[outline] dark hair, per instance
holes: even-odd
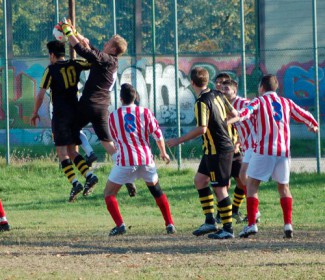
[[[222,72],[220,73],[216,76],[215,81],[218,79],[222,79],[220,78],[227,80],[231,80],[231,76],[227,73],[226,72]]]
[[[237,88],[238,88],[238,84],[235,80],[229,79],[231,80],[225,80],[222,84],[222,85],[226,85],[231,86]]]
[[[55,56],[55,57],[59,58],[63,56],[65,56],[65,44],[62,42],[55,40],[47,43],[47,47],[49,51],[50,55],[52,52]]]
[[[209,79],[209,75],[208,71],[204,68],[200,67],[196,67],[192,69],[190,75],[191,81],[198,87],[203,87],[208,85]]]
[[[121,85],[121,87],[120,96],[123,101],[125,105],[128,105],[134,102],[137,96],[137,92],[136,91],[132,85],[127,83],[125,83]]]
[[[278,87],[278,81],[275,75],[271,74],[266,74],[268,75],[263,76],[260,83],[260,86],[263,86],[263,88],[265,92],[272,91],[276,91]]]

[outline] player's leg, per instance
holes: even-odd
[[[292,215],[292,210],[293,200],[291,192],[289,187],[290,165],[290,160],[287,158],[281,157],[277,158],[277,162],[272,176],[273,179],[278,182],[278,190],[280,197],[280,204],[283,212],[284,228],[284,238],[293,238]]]
[[[125,182],[126,178],[133,182],[135,178],[135,167],[128,167],[114,166],[111,171],[108,178],[104,192],[104,196],[107,209],[115,223],[116,226],[110,231],[109,235],[112,236],[123,234],[126,232],[126,227],[119,209],[119,205],[116,196],[119,191],[121,187]]]
[[[206,234],[212,232],[214,232],[218,229],[215,223],[214,212],[214,196],[209,185],[210,181],[209,171],[207,165],[207,156],[203,155],[197,172],[194,178],[194,184],[196,189],[198,193],[199,199],[203,212],[205,216],[205,221],[199,228],[192,232],[193,235],[198,236]]]
[[[242,163],[242,155],[240,154],[235,154],[234,157],[232,164],[231,175],[235,180],[236,181],[236,185],[234,191],[234,196],[232,206],[232,216],[236,221],[236,223],[240,223],[243,222],[243,218],[240,212],[239,213],[239,209],[243,202],[245,198],[245,187],[243,183],[241,181],[239,177],[240,170]]]
[[[87,137],[83,130],[80,130],[80,134],[81,146],[84,151],[86,154],[85,159],[86,157],[86,162],[89,167],[91,167],[93,162],[94,162],[97,160],[97,156],[96,156],[92,147],[89,142]]]
[[[82,185],[78,180],[78,179],[74,170],[73,164],[68,154],[68,150],[67,146],[56,146],[57,155],[58,155],[62,170],[68,180],[72,185],[72,186],[69,197],[69,202],[73,202],[77,197],[78,194],[83,190],[83,186]]]
[[[126,232],[126,228],[121,214],[119,209],[119,205],[116,196],[122,185],[121,184],[117,184],[109,180],[108,179],[104,192],[104,196],[107,209],[115,223],[116,227],[115,227],[110,231],[109,235],[112,236],[123,234]]]
[[[243,189],[245,193],[245,197],[247,193],[246,187],[248,175],[247,177],[247,171],[249,164],[250,159],[253,153],[253,149],[249,149],[245,151],[241,166],[240,168],[239,177],[243,185]],[[257,209],[256,218],[256,222],[257,224],[260,220],[261,214],[259,210],[260,209]],[[244,222],[248,222],[248,220],[247,215],[244,219]]]
[[[284,234],[285,232],[284,238],[291,238],[293,237],[292,216],[292,211],[293,199],[289,188],[289,184],[282,184],[278,183],[278,191],[280,195],[280,204],[282,208],[283,213],[284,227]]]
[[[233,158],[233,152],[227,153],[219,154],[215,156],[211,156],[209,163],[210,174],[211,184],[216,195],[217,199],[217,208],[220,213],[221,221],[223,226],[220,230],[215,233],[209,235],[208,237],[214,239],[223,239],[234,238],[232,223],[232,204],[228,192],[228,184],[230,177],[232,168]]]
[[[256,223],[256,214],[258,210],[259,201],[258,198],[258,189],[261,181],[268,181],[273,172],[275,165],[276,161],[276,157],[272,156],[264,155],[253,153],[251,158],[249,164],[247,172],[248,177],[246,186],[247,190],[247,196],[246,200],[247,206],[247,211],[248,225],[239,233],[239,237],[248,237],[249,235],[256,234],[258,230]]]
[[[0,198],[0,232],[3,231],[9,231],[10,229],[9,223],[8,223],[5,211],[4,212],[4,208],[1,200]]]
[[[138,176],[144,179],[149,190],[156,202],[156,203],[160,210],[164,219],[166,228],[167,234],[172,234],[176,232],[176,231],[171,213],[168,199],[166,195],[162,190],[159,183],[158,176],[156,169],[154,165],[150,166],[143,166],[139,167],[138,172]]]
[[[86,180],[83,191],[83,195],[86,196],[90,194],[93,190],[95,186],[98,182],[98,178],[97,177],[90,169],[82,155],[77,152],[76,145],[69,145],[68,148],[68,153],[74,164],[82,175]]]

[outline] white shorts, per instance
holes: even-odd
[[[242,160],[242,163],[249,163],[250,160],[253,153],[253,149],[251,148],[247,149],[244,153],[244,156]]]
[[[158,175],[156,169],[155,164],[151,164],[153,165],[130,166],[117,166],[115,165],[112,169],[108,177],[109,180],[114,183],[124,185],[122,184],[129,183],[133,183],[135,179],[139,179],[141,178],[146,182],[154,182],[158,181]]]
[[[280,157],[274,156],[264,155],[253,153],[248,165],[247,175],[252,178],[266,182],[272,175],[272,179],[279,183],[284,184],[289,183],[290,171],[290,159],[285,157]]]

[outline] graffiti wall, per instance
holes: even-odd
[[[43,73],[48,63],[48,58],[37,59],[13,60],[9,70],[9,84],[10,136],[12,144],[34,145],[39,144],[52,145],[50,128],[51,118],[51,106],[48,93],[40,109],[39,114],[41,119],[37,128],[30,127],[29,120],[33,110],[34,102]],[[126,82],[133,84],[137,89],[141,97],[140,105],[148,107],[154,112],[163,129],[167,138],[175,136],[177,132],[176,127],[177,118],[175,80],[175,70],[173,58],[157,58],[154,70],[150,58],[142,58],[134,65],[130,65],[129,59],[125,58],[120,61],[117,85],[117,92],[113,93],[110,110],[115,110],[115,105],[120,106],[118,95],[120,85]],[[226,71],[241,82],[241,58],[232,56],[220,58],[203,58],[183,57],[179,59],[179,84],[178,95],[180,110],[180,117],[182,132],[185,132],[195,125],[194,110],[195,96],[191,88],[188,75],[193,66],[202,66],[209,70],[211,81],[210,87],[213,87],[213,79],[219,72]],[[298,104],[314,112],[315,98],[315,91],[314,70],[312,62],[302,64],[298,62],[291,62],[286,65],[282,65],[276,73],[280,82],[280,94],[292,99]],[[246,76],[248,91],[251,95],[255,94],[259,79],[263,73],[268,73],[264,65],[255,66],[253,59],[248,59]],[[1,79],[0,98],[0,143],[5,144],[5,135],[6,119],[5,115],[6,97],[3,91],[4,87],[4,70],[0,68]],[[325,82],[324,78],[325,62],[321,63],[319,69],[321,118],[325,117]],[[85,131],[91,143],[98,143],[97,138],[90,127],[86,127]],[[88,75],[86,71],[82,76],[82,80],[79,86],[81,92]],[[154,71],[156,78],[154,82]]]

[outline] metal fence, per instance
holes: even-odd
[[[200,65],[209,70],[212,88],[213,79],[219,72],[227,72],[239,81],[241,95],[256,96],[258,81],[264,73],[276,74],[280,82],[279,93],[294,100],[298,104],[312,112],[322,125],[325,114],[325,40],[316,38],[325,28],[324,23],[317,23],[317,18],[325,17],[325,4],[321,2],[300,0],[276,1],[235,0],[229,1],[182,0],[176,1],[135,0],[129,1],[80,0],[75,4],[76,28],[90,40],[99,49],[115,33],[122,35],[129,42],[128,53],[120,59],[116,92],[112,99],[111,111],[120,105],[117,96],[121,83],[130,82],[136,87],[141,97],[140,104],[153,110],[167,138],[177,136],[190,130],[195,126],[194,108],[195,96],[191,88],[188,75],[192,67]],[[0,14],[1,21],[0,62],[1,85],[0,98],[0,156],[5,157],[10,163],[10,156],[20,156],[33,157],[50,153],[53,149],[50,125],[51,107],[49,96],[47,96],[40,110],[41,120],[37,128],[30,127],[29,120],[33,109],[34,101],[44,70],[49,63],[45,43],[53,39],[52,30],[59,18],[69,15],[69,3],[74,1],[16,1],[2,0]],[[321,147],[322,131],[316,136],[309,134],[305,126],[293,123],[292,128],[292,157],[313,157],[317,171],[322,171],[321,156],[325,154]],[[182,160],[197,159],[201,153],[201,141],[197,139],[170,151],[179,167],[183,165]],[[102,161],[106,159],[105,154],[90,126],[84,130]],[[88,76],[84,72],[79,89]],[[317,64],[318,72],[314,71]]]

